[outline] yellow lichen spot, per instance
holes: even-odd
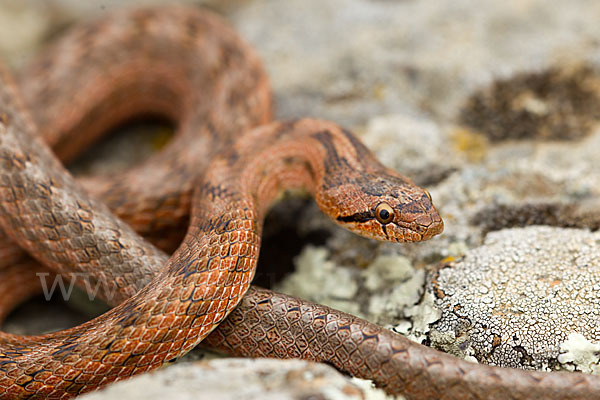
[[[554,287],[562,284],[562,280],[561,280],[558,279],[554,280],[550,282],[549,283],[550,287]]]
[[[445,258],[440,261],[441,264],[444,264],[449,263],[456,260],[456,257],[450,256],[449,256]]]
[[[373,96],[376,100],[380,101],[384,99],[386,90],[386,86],[383,84],[377,84],[373,86],[372,91]]]
[[[479,162],[484,158],[488,147],[488,141],[485,136],[478,132],[461,127],[453,130],[449,135],[454,147],[458,152],[463,153],[470,162]]]

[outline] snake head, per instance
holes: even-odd
[[[341,225],[357,234],[378,240],[402,242],[413,242],[427,240],[443,231],[443,221],[433,204],[429,193],[393,171],[386,169],[378,173],[364,174],[352,179],[347,179],[335,188],[330,188],[328,198],[330,205],[333,198],[336,203],[333,209],[338,209],[337,214],[333,218]]]

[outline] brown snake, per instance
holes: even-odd
[[[66,398],[159,366],[184,354],[201,341],[229,353],[247,356],[294,357],[327,362],[353,375],[370,379],[390,393],[416,398],[480,399],[569,398],[596,398],[600,392],[600,379],[589,375],[516,371],[468,363],[417,344],[373,324],[329,308],[250,286],[255,269],[263,218],[270,203],[282,189],[304,188],[313,194],[322,211],[347,228],[375,239],[403,241],[426,240],[444,228],[427,192],[400,175],[382,166],[352,134],[327,121],[307,120],[268,123],[271,115],[269,83],[254,52],[214,15],[191,8],[174,6],[117,12],[73,30],[18,75],[19,91],[5,71],[0,78],[0,224],[12,240],[54,271],[67,275],[75,270],[78,285],[97,284],[101,297],[116,307],[100,317],[72,329],[32,338],[0,333],[0,398]],[[116,180],[91,179],[81,182],[89,194],[82,190],[35,135],[42,135],[64,161],[113,125],[140,113],[158,113],[178,122],[178,134],[166,149]],[[35,273],[41,269],[5,239],[1,249],[3,268],[0,283],[0,317],[40,286]],[[171,258],[136,234],[134,228],[164,248],[172,247],[170,237],[185,225],[191,210],[189,228],[184,241]],[[126,222],[113,218],[107,205]]]

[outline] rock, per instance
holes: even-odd
[[[310,246],[306,248],[296,260],[297,269],[295,274],[291,275],[278,285],[277,290],[287,293],[291,293],[302,298],[311,298],[315,301],[356,315],[360,313],[359,305],[354,302],[358,289],[358,283],[352,275],[356,273],[350,269],[338,268],[328,257],[328,251],[324,248],[316,248]]]
[[[321,364],[297,360],[255,359],[222,359],[211,361],[179,364],[116,383],[98,391],[80,396],[82,400],[95,400],[121,398],[152,400],[156,399],[175,398],[182,400],[202,398],[283,400],[310,399],[338,400],[345,399],[367,399],[365,391],[331,367]]]
[[[424,276],[423,270],[415,270],[408,258],[396,255],[380,255],[360,270],[354,267],[337,264],[325,247],[308,246],[296,260],[296,271],[283,280],[275,289],[295,296],[333,307],[390,327],[398,324],[398,320],[404,317],[403,310],[419,301],[422,291]]]
[[[575,334],[595,344],[588,352],[594,352],[600,342],[600,311],[597,306],[600,301],[600,283],[597,278],[600,273],[600,232],[593,233],[583,230],[545,227],[500,230],[488,235],[483,246],[469,251],[462,259],[445,264],[433,273],[427,288],[436,298],[435,303],[441,311],[441,318],[431,328],[439,333],[453,336],[460,345],[463,355],[472,355],[481,363],[517,368],[554,370],[565,367],[566,363],[574,364],[576,369],[591,372],[589,358],[580,356],[582,346],[574,346],[575,340],[571,336]],[[446,347],[447,336],[439,343],[432,335],[433,346]],[[571,351],[571,356],[560,356],[561,351]],[[577,362],[585,363],[577,369]]]
[[[277,94],[277,106],[281,116],[312,115],[332,119],[351,126],[362,126],[373,116],[393,114],[433,115],[437,119],[452,118],[460,108],[463,100],[474,88],[487,84],[498,76],[506,77],[517,71],[543,68],[554,61],[598,60],[597,42],[600,32],[596,17],[600,11],[600,5],[590,1],[550,5],[540,0],[521,2],[492,2],[476,6],[469,0],[445,0],[432,3],[389,1],[332,0],[325,3],[315,0],[289,0],[284,3],[276,0],[262,0],[249,3],[231,14],[236,26],[258,49],[266,64]]]

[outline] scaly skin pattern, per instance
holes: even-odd
[[[30,338],[2,334],[0,350],[0,393],[8,397],[25,398],[64,398],[94,389],[107,383],[155,368],[184,354],[200,342],[234,309],[248,289],[255,270],[259,249],[262,220],[270,203],[281,190],[302,188],[310,192],[327,215],[350,229],[367,236],[399,241],[424,240],[442,231],[443,225],[426,192],[398,174],[385,168],[348,132],[329,122],[309,120],[267,124],[246,133],[214,156],[202,180],[196,182],[189,228],[182,244],[169,259],[135,233],[129,226],[113,217],[105,206],[80,189],[54,156],[35,136],[36,124],[28,114],[15,86],[6,72],[2,72],[0,83],[0,222],[7,235],[36,258],[57,272],[76,271],[101,289],[101,297],[110,299],[109,289],[115,284],[124,297],[137,285],[149,280],[148,284],[105,314],[71,330]],[[128,15],[138,28],[152,26],[153,14],[160,20],[170,11],[159,8],[153,12],[139,11]],[[228,86],[223,84],[215,87],[213,96],[226,98],[223,103],[230,107],[242,98],[219,93]],[[105,265],[119,265],[114,278],[105,272]],[[176,24],[185,12],[173,15]],[[208,121],[217,133],[219,125]],[[222,56],[221,44],[214,53]]]
[[[235,355],[303,358],[324,361],[357,376],[372,379],[391,394],[403,393],[411,398],[593,398],[600,388],[597,378],[578,374],[549,374],[507,370],[471,364],[434,351],[367,322],[332,309],[253,287],[238,305],[254,273],[259,246],[262,219],[270,202],[281,189],[302,188],[311,192],[324,212],[343,226],[374,239],[405,241],[426,240],[444,228],[427,192],[413,185],[409,180],[381,166],[353,135],[329,122],[308,120],[272,123],[246,133],[248,129],[268,122],[271,115],[269,84],[253,51],[214,15],[191,8],[172,6],[119,12],[73,30],[20,73],[18,79],[24,100],[5,72],[0,82],[0,224],[13,240],[54,271],[68,275],[76,271],[78,285],[100,287],[99,295],[116,308],[83,326],[44,336],[26,338],[0,333],[0,398],[66,398],[159,366],[182,355],[215,329],[204,342]],[[178,134],[166,150],[115,180],[96,178],[81,182],[90,196],[75,184],[50,152],[31,135],[41,135],[65,161],[110,127],[132,116],[151,113],[166,116],[178,122]],[[0,251],[3,265],[0,288],[0,317],[30,294],[40,290],[36,271],[47,271],[5,241]],[[192,207],[190,227],[182,245],[170,259],[114,217],[95,198],[100,198],[131,226],[165,249],[173,246],[170,237],[184,226]]]
[[[62,161],[68,161],[110,128],[131,117],[143,115],[158,115],[177,122],[176,135],[165,149],[117,179],[87,179],[80,183],[108,206],[137,231],[147,236],[151,233],[154,242],[171,250],[175,249],[172,243],[163,243],[174,232],[184,232],[189,220],[190,201],[195,182],[206,168],[213,155],[232,144],[235,138],[250,128],[269,122],[272,116],[271,95],[268,79],[255,52],[215,15],[192,8],[172,6],[155,9],[143,9],[114,13],[107,17],[75,28],[57,42],[52,44],[26,67],[19,71],[18,85],[38,127],[40,134]]]
[[[302,188],[312,193],[324,212],[350,229],[375,238],[383,236],[396,241],[426,239],[442,231],[443,225],[426,192],[398,174],[383,167],[352,135],[327,121],[302,120],[286,123],[273,123],[251,130],[227,149],[214,157],[194,196],[190,226],[181,246],[143,289],[105,314],[87,323],[69,330],[21,341],[6,335],[0,347],[0,383],[8,395],[19,397],[43,396],[56,397],[78,394],[109,382],[157,367],[186,353],[211,332],[238,303],[249,287],[257,262],[262,221],[268,206],[281,190]],[[79,189],[51,153],[29,134],[33,128],[24,110],[19,110],[16,90],[5,73],[1,83],[0,102],[3,118],[0,133],[1,184],[0,222],[13,240],[54,269],[74,268],[81,262],[97,261],[98,265],[87,273],[101,275],[100,265],[120,253],[156,257],[144,263],[160,262],[160,255],[145,248],[145,242],[123,223],[110,217],[105,209]],[[351,198],[343,195],[348,185],[355,187]],[[386,216],[376,214],[382,204],[386,205]]]
[[[468,362],[413,342],[402,336],[364,320],[331,308],[259,288],[252,287],[239,305],[219,327],[202,344],[239,356],[288,358],[292,357],[327,363],[354,376],[371,380],[389,394],[402,395],[408,399],[446,399],[450,400],[467,399],[597,399],[600,392],[600,378],[591,375],[562,372],[549,373],[502,368]]]

